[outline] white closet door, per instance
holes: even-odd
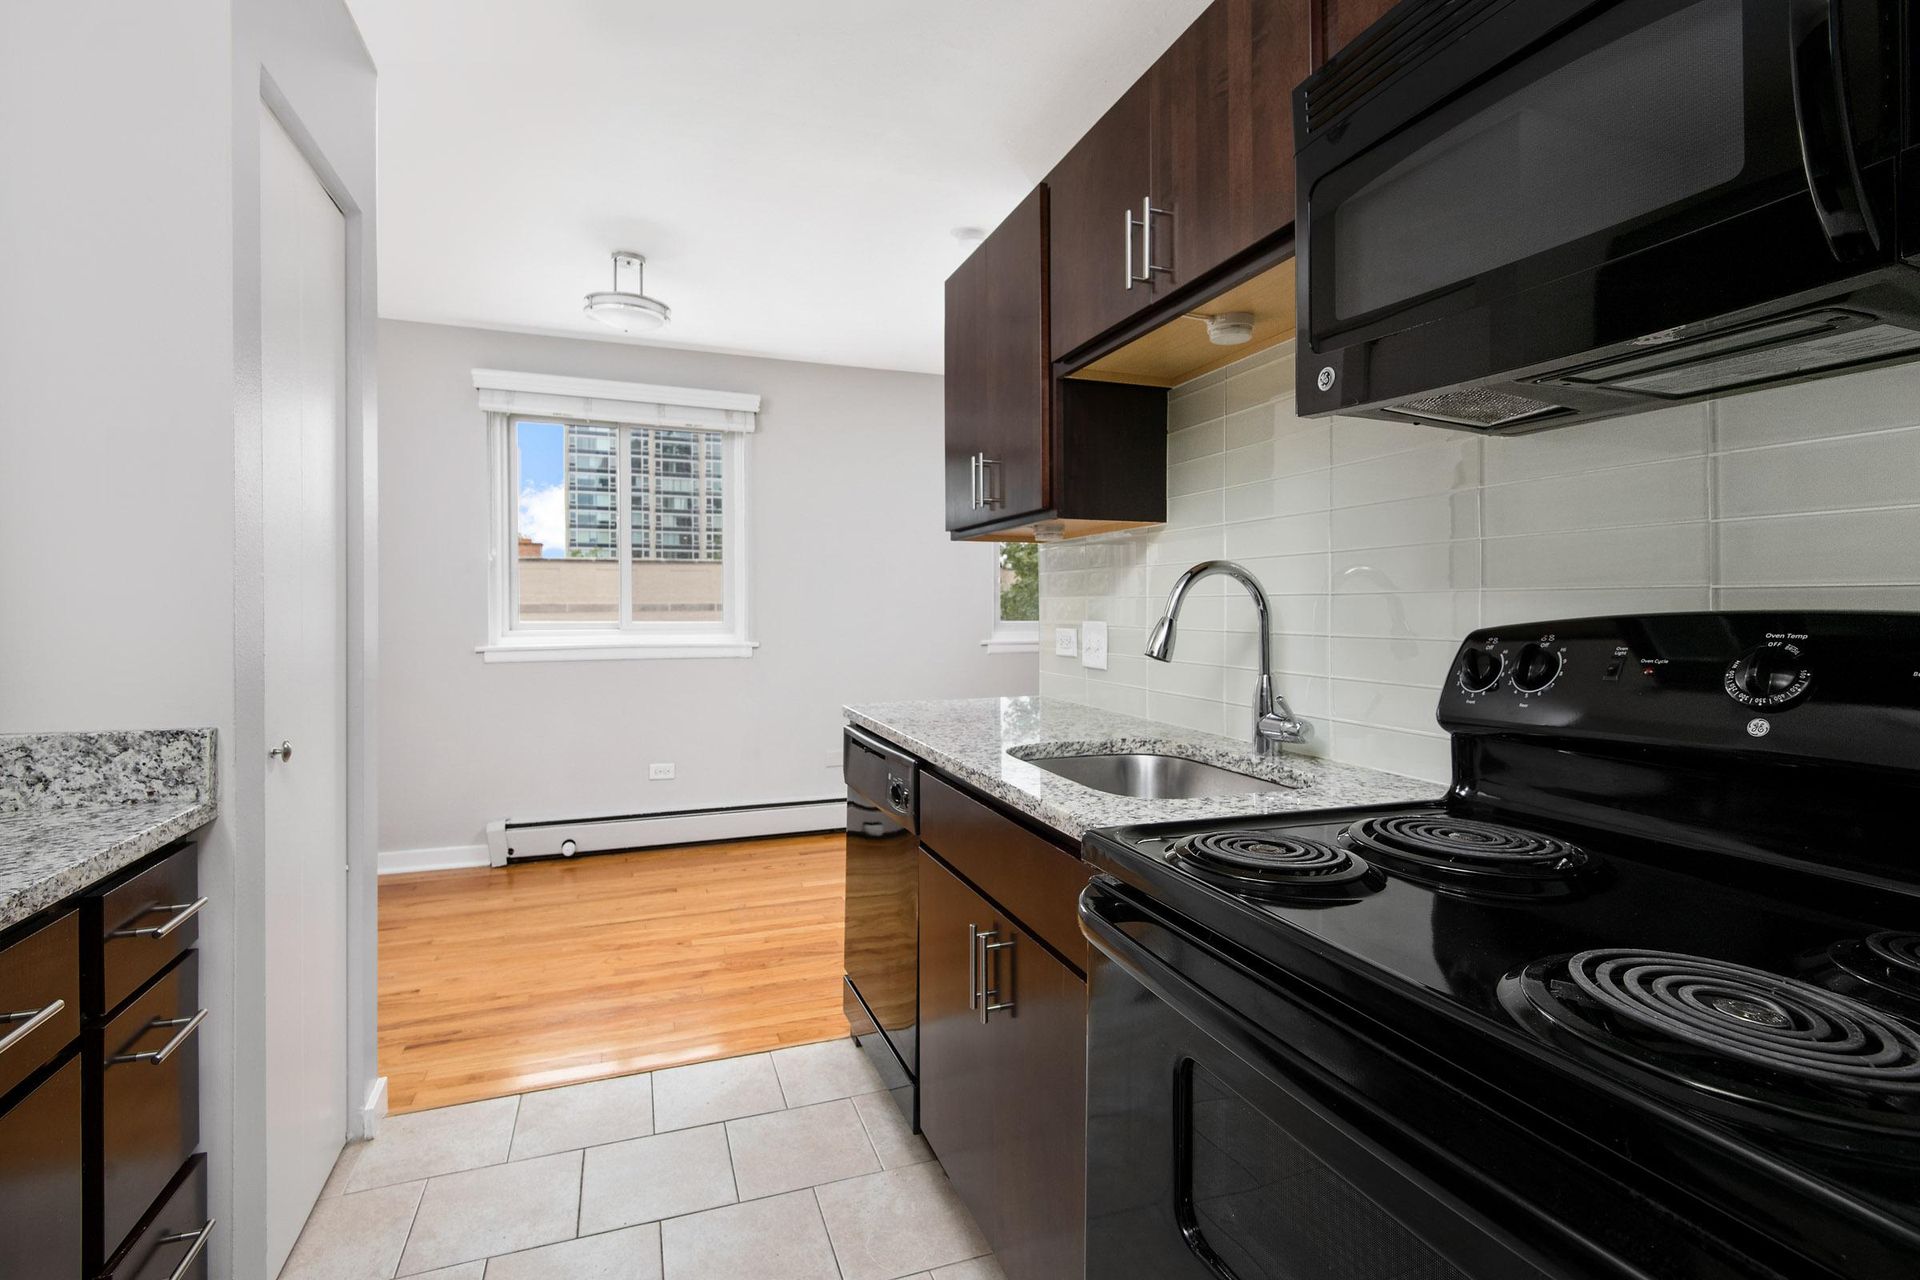
[[[346,1138],[347,1114],[345,497],[346,297],[345,219],[280,123],[263,106],[261,124],[263,502],[265,591],[265,726],[271,745],[287,743],[292,751],[266,762],[265,922],[268,1260],[273,1273],[283,1264]]]

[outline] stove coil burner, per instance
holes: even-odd
[[[1437,812],[1364,819],[1347,829],[1345,840],[1407,877],[1444,887],[1450,884],[1495,893],[1530,895],[1566,891],[1573,879],[1591,866],[1591,856],[1575,845],[1538,832],[1460,818]]]
[[[1920,933],[1885,931],[1861,939],[1839,942],[1829,948],[1818,980],[1843,994],[1871,1001],[1889,999],[1898,1011],[1910,1017],[1920,1014]]]
[[[1271,898],[1334,898],[1349,900],[1378,887],[1378,874],[1361,858],[1325,842],[1274,831],[1203,832],[1175,845],[1170,855],[1175,862],[1202,879],[1235,892]]]
[[[1920,1144],[1920,1029],[1871,1005],[1825,988],[1750,967],[1671,952],[1601,949],[1533,963],[1500,983],[1499,1002],[1520,1023],[1542,1039],[1693,1109],[1705,1110],[1795,1145],[1808,1144],[1913,1169]]]

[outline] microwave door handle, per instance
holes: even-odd
[[[1841,38],[1841,0],[1790,0],[1788,12],[1792,93],[1799,144],[1808,185],[1821,225],[1836,259],[1846,263],[1877,251],[1882,241],[1860,175],[1849,115]]]

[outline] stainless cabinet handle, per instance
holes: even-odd
[[[1172,274],[1172,268],[1155,264],[1153,250],[1153,217],[1171,217],[1170,211],[1154,208],[1149,195],[1143,200],[1142,235],[1142,255],[1144,272],[1138,279],[1144,283],[1150,283],[1155,273]]]
[[[284,740],[279,746],[268,751],[269,758],[280,760],[282,763],[289,762],[293,753],[293,748],[290,741]]]
[[[1128,208],[1125,212],[1124,232],[1125,254],[1125,288],[1129,291],[1140,281],[1134,270],[1133,248],[1134,232],[1136,224],[1132,210]]]
[[[980,987],[981,991],[980,1022],[987,1024],[992,1013],[1014,1010],[1014,1002],[1011,998],[996,1003],[996,998],[1002,995],[1001,984],[997,977],[999,966],[995,963],[991,953],[1010,950],[1015,946],[1015,939],[1011,938],[1004,941],[990,942],[985,939],[997,936],[995,932],[980,935]]]
[[[210,1219],[199,1231],[174,1234],[162,1237],[157,1244],[171,1244],[192,1241],[192,1245],[180,1263],[170,1275],[169,1280],[183,1280],[203,1252],[210,1236],[217,1224],[217,1219]]]
[[[109,1065],[146,1061],[156,1066],[162,1065],[196,1032],[209,1015],[209,1010],[201,1009],[189,1018],[161,1019],[151,1022],[148,1029],[172,1027],[181,1028],[160,1050],[116,1056],[109,1060]]]
[[[987,467],[999,468],[1002,461],[989,458],[983,453],[980,457],[980,506],[989,508],[1001,505],[1002,500],[997,494],[995,487],[989,483]]]
[[[0,1040],[0,1054],[4,1053],[22,1041],[34,1031],[59,1014],[65,1008],[64,999],[56,999],[50,1004],[36,1011],[29,1011],[0,1015],[0,1023],[24,1022]]]
[[[983,454],[974,454],[969,457],[971,496],[971,509],[977,510],[981,507],[982,473],[981,462]]]
[[[980,943],[983,937],[993,936],[979,931],[976,925],[970,923],[968,927],[969,945],[968,967],[969,1007],[970,1011],[979,1011],[982,985],[980,960],[981,956]]]
[[[109,938],[132,938],[137,937],[157,939],[165,939],[199,913],[209,901],[208,897],[202,896],[192,903],[184,904],[170,904],[148,908],[146,914],[152,911],[164,910],[176,913],[161,925],[145,928],[121,928],[109,934]]]

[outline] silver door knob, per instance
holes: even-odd
[[[290,741],[283,741],[277,748],[270,749],[268,757],[285,762],[289,762],[294,751]]]

